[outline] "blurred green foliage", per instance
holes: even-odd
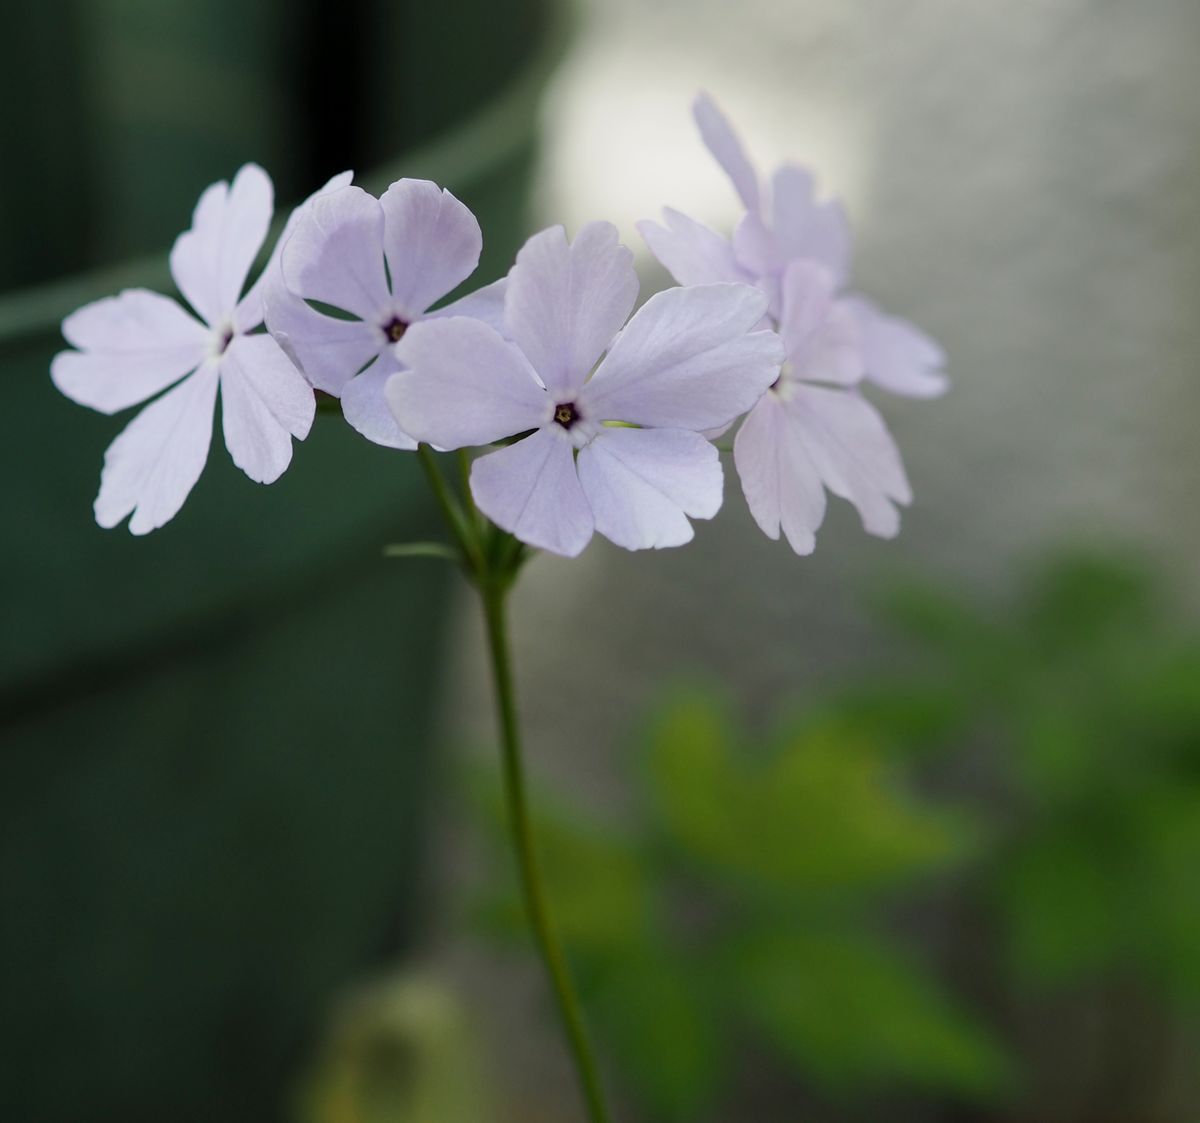
[[[944,727],[932,742],[946,750],[991,745],[983,759],[1002,815],[982,880],[1006,929],[1008,951],[1017,972],[1043,984],[1071,984],[1111,972],[1131,972],[1171,1002],[1200,1008],[1200,896],[1195,885],[1200,866],[1200,637],[1145,566],[1084,554],[1055,559],[1031,572],[1014,603],[990,608],[914,587],[892,597],[886,610],[896,625],[923,649],[926,697],[940,695]],[[870,726],[888,725],[885,707],[870,717]]]
[[[691,1119],[718,1103],[734,1079],[740,1048],[755,1041],[828,1094],[838,1097],[900,1082],[971,1097],[992,1095],[1006,1084],[1009,1065],[979,1023],[949,997],[884,922],[884,906],[898,893],[961,862],[981,844],[978,833],[960,812],[918,799],[879,741],[826,719],[787,725],[765,744],[751,742],[710,698],[697,694],[672,699],[652,723],[641,750],[641,800],[630,822],[604,825],[575,808],[542,800],[538,827],[555,914],[608,1052],[652,1118]],[[519,902],[506,870],[499,871],[479,911],[489,931],[509,938],[524,931]],[[504,829],[502,808],[491,787],[489,822],[498,833]]]
[[[978,881],[1003,928],[1010,964],[1020,976],[1041,985],[1073,985],[1118,973],[1132,974],[1167,1003],[1200,1011],[1200,636],[1147,567],[1103,555],[1075,554],[1056,557],[1030,572],[1013,603],[992,606],[912,587],[890,599],[887,614],[922,651],[924,679],[918,689],[928,698],[939,696],[946,727],[923,743],[958,752],[975,747],[988,774],[992,796],[984,810],[999,824]],[[871,724],[888,724],[886,711],[872,715]]]
[[[1109,552],[1058,553],[1026,568],[1012,593],[992,599],[918,583],[881,597],[878,611],[899,642],[897,666],[805,703],[798,717],[761,745],[706,693],[677,696],[659,712],[641,742],[638,795],[629,814],[606,823],[559,799],[545,798],[538,828],[557,915],[606,1050],[650,1119],[712,1117],[753,1049],[772,1054],[800,1087],[837,1101],[892,1086],[912,1095],[980,1104],[960,1116],[988,1118],[995,1096],[1020,1092],[1041,1118],[1094,1120],[1100,1105],[1115,1118],[1177,1119],[1188,1107],[1170,1099],[1170,1055],[1200,1024],[1200,642],[1194,623],[1150,567]],[[506,868],[495,877],[480,912],[490,934],[512,938],[524,928]],[[916,957],[898,931],[927,936],[937,931],[938,969]],[[505,827],[494,789],[488,786],[491,829]]]

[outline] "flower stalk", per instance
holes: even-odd
[[[480,586],[486,624],[501,743],[506,804],[527,917],[543,964],[552,985],[562,1025],[572,1054],[591,1123],[606,1123],[610,1121],[596,1064],[562,945],[553,926],[534,839],[526,790],[507,625],[506,601],[511,582],[489,581]]]
[[[527,919],[550,984],[585,1102],[589,1123],[611,1123],[595,1058],[563,947],[553,923],[536,845],[526,786],[507,613],[507,598],[528,552],[520,541],[487,523],[472,506],[465,512],[441,472],[436,454],[424,443],[417,451],[432,491],[451,534],[466,576],[479,593],[485,619],[491,676],[493,680],[507,814]],[[466,502],[470,505],[469,458],[458,458]]]

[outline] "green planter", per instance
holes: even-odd
[[[4,374],[8,424],[0,455],[6,486],[6,539],[0,562],[0,990],[4,995],[0,1116],[31,1121],[266,1121],[283,1116],[289,1090],[337,988],[412,937],[421,910],[420,853],[429,771],[428,736],[450,576],[434,563],[383,561],[382,544],[429,534],[434,521],[412,458],[370,445],[334,415],[322,414],[280,483],[260,488],[231,466],[216,427],[209,465],[178,518],[145,539],[95,527],[90,513],[103,451],[123,423],[76,407],[54,391],[47,373],[63,316],[86,301],[134,284],[171,291],[164,254],[0,298],[0,370]],[[453,71],[455,119],[397,163],[364,178],[376,190],[400,175],[431,177],[453,189],[479,215],[486,252],[473,286],[500,275],[523,238],[540,92],[566,37],[558,6],[536,12],[537,33],[509,50],[507,69]],[[429,72],[446,59],[434,36],[417,65]],[[191,185],[176,227],[205,183],[237,169],[234,163]],[[376,121],[406,116],[385,104]]]

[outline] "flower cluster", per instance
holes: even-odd
[[[774,539],[782,532],[797,553],[810,553],[825,511],[825,489],[854,503],[869,533],[890,538],[900,529],[896,504],[907,504],[912,496],[899,453],[878,412],[859,391],[865,379],[897,394],[933,398],[946,390],[941,348],[911,324],[885,315],[863,297],[847,293],[851,243],[843,209],[835,201],[817,202],[812,176],[801,167],[785,163],[763,184],[730,125],[705,94],[695,101],[694,114],[704,141],[733,184],[745,210],[730,239],[667,207],[661,224],[641,222],[638,229],[656,257],[682,286],[730,280],[753,284],[769,298],[769,319],[782,338],[786,358],[778,379],[747,416],[735,440],[734,459],[748,504],[761,529]]]
[[[234,462],[252,479],[267,484],[280,477],[313,422],[316,390],[340,399],[345,418],[363,437],[392,449],[481,449],[469,472],[473,502],[488,520],[531,546],[574,557],[597,532],[629,550],[680,545],[692,537],[691,519],[711,519],[722,504],[723,474],[716,440],[744,416],[732,453],[749,507],[763,531],[809,553],[824,514],[826,489],[855,503],[869,532],[890,537],[911,494],[901,460],[880,416],[860,391],[865,380],[910,397],[931,397],[945,390],[941,351],[925,334],[846,291],[850,239],[841,207],[816,200],[810,174],[786,163],[761,183],[728,123],[705,95],[693,107],[703,138],[746,207],[730,239],[672,209],[638,229],[680,286],[654,295],[634,313],[639,288],[632,256],[610,223],[588,223],[571,241],[561,226],[530,237],[505,278],[435,308],[475,272],[483,243],[479,225],[465,204],[430,181],[401,179],[378,199],[351,183],[350,172],[334,178],[292,213],[260,277],[242,292],[267,235],[273,204],[271,182],[254,164],[206,190],[170,255],[171,273],[190,310],[159,294],[133,289],[86,306],[63,321],[70,349],[55,356],[50,373],[58,389],[80,403],[110,414],[155,397],[108,447],[95,508],[97,522],[110,528],[129,516],[134,535],[158,528],[177,514],[206,462],[219,389],[224,440]]]

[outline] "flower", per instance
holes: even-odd
[[[484,322],[462,318],[425,321],[410,328],[396,349],[407,369],[388,381],[386,397],[402,428],[419,440],[447,449],[484,445],[520,434],[518,441],[475,460],[469,477],[473,498],[486,517],[527,543],[566,556],[579,555],[596,530],[627,550],[682,545],[694,536],[689,518],[711,518],[721,506],[723,478],[718,453],[700,431],[726,424],[753,405],[777,376],[783,350],[773,332],[750,332],[766,312],[766,297],[750,286],[726,283],[673,289],[655,295],[626,323],[639,291],[631,256],[610,223],[588,223],[570,244],[562,227],[553,227],[528,239],[509,275],[503,308],[503,334]]]
[[[811,173],[791,163],[780,166],[766,183],[761,182],[731,126],[708,96],[701,94],[692,108],[704,142],[731,180],[746,210],[729,239],[670,207],[663,210],[663,225],[644,221],[637,225],[652,252],[682,285],[730,281],[756,284],[768,297],[769,321],[782,333],[788,359],[780,378],[747,418],[735,442],[735,461],[747,501],[761,529],[774,539],[782,532],[797,553],[810,553],[825,510],[824,488],[855,503],[868,533],[891,538],[900,528],[895,504],[912,500],[899,455],[880,415],[857,389],[864,379],[907,397],[931,398],[945,392],[944,355],[935,342],[909,322],[886,315],[864,297],[844,293],[850,271],[850,235],[842,207],[835,201],[817,201]]]
[[[896,505],[911,502],[911,493],[900,456],[879,414],[854,387],[863,374],[863,357],[853,314],[844,301],[834,300],[834,276],[817,263],[796,260],[785,269],[781,282],[781,309],[779,329],[787,356],[778,380],[748,414],[734,441],[734,460],[750,510],[761,529],[774,540],[782,532],[797,554],[811,554],[825,511],[825,487],[856,505],[868,533],[892,538],[900,527]]]
[[[384,446],[412,450],[417,443],[397,425],[383,398],[383,385],[399,368],[392,347],[411,325],[427,316],[464,315],[499,320],[504,284],[502,280],[431,314],[427,309],[475,272],[482,246],[480,227],[470,210],[451,194],[428,180],[400,179],[378,199],[359,188],[348,185],[313,202],[283,245],[281,283],[269,286],[265,300],[268,329],[316,388],[341,398],[345,418],[360,434]],[[340,319],[312,307],[311,300],[338,310]]]
[[[99,525],[112,528],[130,514],[129,531],[138,536],[173,519],[197,481],[208,457],[217,391],[221,389],[223,438],[235,464],[256,482],[273,483],[291,463],[291,438],[303,439],[311,428],[316,403],[310,386],[269,334],[253,332],[262,324],[262,284],[241,295],[247,276],[267,234],[273,210],[273,187],[265,171],[249,163],[241,168],[230,185],[223,180],[207,188],[196,205],[191,228],[178,237],[170,254],[171,275],[196,316],[168,297],[143,289],[127,290],[84,306],[63,320],[62,334],[75,349],[56,354],[51,366],[52,381],[63,394],[84,405],[110,415],[164,392],[134,418],[107,449],[94,511]]]

